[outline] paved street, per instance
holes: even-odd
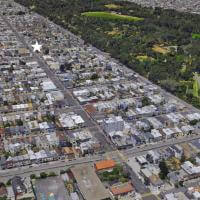
[[[13,168],[15,169],[4,170],[0,172],[0,178],[7,179],[15,175],[25,175],[29,176],[31,174],[35,172],[40,172],[48,170],[62,169],[64,167],[68,167],[84,163],[91,163],[100,160],[107,159],[105,155],[98,156],[94,156],[86,157],[77,159],[72,161],[64,161],[66,160],[54,162],[46,164],[42,164],[38,166],[34,166],[30,168],[26,167],[19,169]],[[193,140],[200,139],[200,138],[199,134],[198,136],[192,136],[185,138],[179,139],[175,139],[171,141],[163,143],[151,145],[149,146],[137,149],[135,148],[123,151],[121,151],[124,155],[126,158],[130,157],[142,155],[146,152],[150,150],[163,148],[164,147],[170,146],[174,144],[178,144],[184,142],[188,142]],[[124,159],[120,156],[115,153],[116,154],[110,154],[112,159],[116,160],[118,162],[124,162]]]
[[[145,147],[134,148],[126,150],[123,151],[123,154],[128,156],[139,155],[142,153],[152,150],[159,149],[169,146],[171,146],[175,144],[181,144],[179,143],[189,142],[191,141],[200,139],[200,135],[196,135],[194,136],[189,136],[181,138],[173,139],[166,141],[163,142],[163,141],[160,142],[155,144],[144,146]]]
[[[30,176],[32,174],[38,172],[43,172],[47,170],[63,169],[64,168],[71,166],[80,164],[89,163],[95,162],[103,159],[103,156],[95,156],[91,157],[84,157],[76,160],[68,161],[62,160],[64,161],[57,161],[49,163],[46,163],[31,167],[24,167],[11,169],[0,171],[0,177],[3,179],[8,179],[16,175]]]

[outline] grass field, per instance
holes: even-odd
[[[198,81],[196,80],[194,80],[193,87],[193,96],[198,97],[198,92],[199,88],[198,85]]]
[[[162,54],[166,54],[170,52],[170,50],[168,48],[159,46],[158,45],[154,45],[152,49],[154,51]]]
[[[152,61],[155,60],[151,57],[149,57],[145,55],[140,55],[136,57],[140,62],[148,61]]]
[[[117,28],[115,28],[111,31],[106,32],[107,34],[112,36],[119,35],[121,34],[121,30],[120,32]]]
[[[196,73],[194,73],[194,75],[193,80],[194,78],[193,87],[193,96],[198,97],[199,97],[200,82],[200,78],[198,74]]]
[[[113,31],[115,30],[107,32],[107,34],[112,36],[119,35],[122,33],[119,31]]]
[[[194,39],[200,39],[200,34],[194,34],[193,32],[192,37]]]
[[[118,9],[122,8],[122,6],[114,4],[106,4],[105,7],[111,9]]]
[[[132,22],[137,21],[141,21],[145,19],[137,17],[136,17],[125,15],[118,14],[114,13],[104,12],[85,12],[81,14],[82,16],[91,17],[101,18],[107,20],[117,20],[132,21]]]
[[[180,70],[180,71],[182,74],[185,73],[186,69],[187,71],[187,66],[185,64]]]

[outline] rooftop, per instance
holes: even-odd
[[[39,200],[67,200],[68,198],[66,193],[66,189],[63,180],[58,177],[48,177],[50,178],[36,180],[35,186],[35,190],[36,198]]]
[[[110,189],[113,195],[122,195],[133,191],[134,189],[131,183],[128,182],[120,185],[114,186],[113,185]]]
[[[109,193],[105,188],[96,174],[94,168],[90,165],[86,165],[78,165],[72,168],[71,169],[72,172],[74,177],[76,180],[80,191],[83,196],[84,199],[90,200],[94,200],[111,199],[111,197]]]
[[[95,163],[95,167],[98,172],[98,170],[109,169],[115,167],[116,164],[114,160],[102,160],[104,161],[100,161]]]

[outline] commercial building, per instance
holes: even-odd
[[[65,187],[64,183],[61,178],[57,177],[51,177],[44,179],[40,179],[36,180],[34,187],[35,194],[35,198],[38,200],[69,200],[68,196],[67,195],[66,187]]]
[[[112,198],[108,191],[104,186],[96,174],[95,171],[94,167],[90,166],[92,165],[84,164],[86,165],[78,165],[74,167],[71,168],[71,171],[77,183],[78,188],[84,200],[112,200]]]

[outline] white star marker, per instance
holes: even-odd
[[[42,47],[42,45],[38,44],[37,40],[36,43],[33,45],[31,46],[35,49],[32,50],[35,52],[37,51],[40,52]]]

